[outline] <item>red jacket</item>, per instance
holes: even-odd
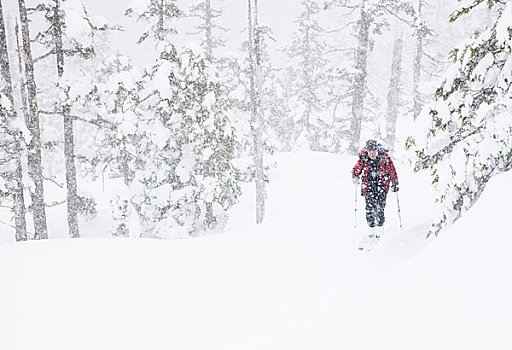
[[[380,159],[379,170],[382,176],[380,176],[387,194],[391,183],[398,182],[396,170],[392,161],[388,154],[378,150],[377,158]],[[367,164],[368,155],[366,152],[366,147],[364,147],[360,153],[358,161],[354,167],[352,171],[352,177],[357,176],[358,177],[363,173],[362,188],[362,195],[365,196],[366,192],[368,172],[368,162]]]

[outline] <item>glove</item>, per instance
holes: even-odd
[[[392,190],[393,192],[397,192],[399,189],[399,185],[397,180],[395,180],[392,185]]]
[[[359,184],[359,177],[354,175],[352,178],[354,184]]]

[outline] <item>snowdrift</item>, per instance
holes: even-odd
[[[508,251],[512,241],[507,221],[512,175],[504,174],[492,179],[481,199],[467,215],[437,238],[424,239],[434,207],[428,179],[409,172],[408,167],[397,163],[401,189],[399,193],[404,227],[400,230],[394,193],[388,197],[386,233],[374,251],[362,254],[356,248],[365,233],[362,198],[357,197],[358,220],[354,229],[355,190],[349,178],[355,158],[305,152],[278,155],[268,190],[267,216],[263,225],[255,226],[253,185],[246,185],[241,203],[235,207],[225,234],[191,239],[166,241],[108,238],[108,214],[99,213],[102,221],[85,225],[82,240],[52,239],[43,242],[5,243],[0,246],[0,349],[18,350],[191,349],[277,349],[511,349],[512,341],[508,333],[512,326],[512,281],[509,271],[512,259]],[[57,219],[66,217],[54,212],[53,238],[67,236]]]

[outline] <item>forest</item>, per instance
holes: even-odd
[[[112,1],[107,4],[94,0],[0,0],[1,89],[0,148],[0,202],[4,227],[12,230],[16,241],[48,238],[47,208],[65,207],[69,238],[80,237],[80,221],[95,218],[98,199],[87,193],[90,182],[118,179],[126,189],[110,200],[112,215],[111,236],[162,238],[196,236],[223,229],[242,192],[242,183],[254,183],[256,223],[263,223],[266,212],[266,188],[274,154],[304,150],[355,156],[368,138],[378,139],[392,156],[419,172],[428,172],[443,210],[433,221],[429,234],[437,234],[467,211],[478,199],[491,178],[512,168],[511,120],[510,111],[512,5],[500,0],[443,1],[423,0],[304,0],[298,1],[230,0],[168,0]],[[140,222],[140,232],[132,232],[128,221],[134,217]]]

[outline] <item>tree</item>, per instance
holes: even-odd
[[[24,0],[18,0],[22,37],[22,54],[24,62],[24,68],[27,92],[28,112],[26,122],[30,135],[30,140],[27,147],[28,157],[28,172],[34,186],[31,189],[32,208],[35,233],[34,239],[47,239],[48,235],[44,197],[44,187],[43,170],[41,148],[41,135],[38,104],[37,97],[37,88],[34,73],[34,62],[32,56],[28,15]]]
[[[182,12],[177,5],[177,0],[149,0],[148,6],[143,9],[141,13],[137,13],[137,11],[132,8],[128,9],[125,14],[128,16],[136,15],[138,19],[145,21],[149,24],[149,28],[141,35],[138,41],[139,44],[149,38],[163,42],[171,35],[176,34],[177,30],[173,27],[174,23],[174,20],[182,16]]]
[[[292,93],[294,107],[295,134],[297,138],[301,137],[306,140],[310,149],[317,151],[321,150],[319,137],[320,133],[319,119],[321,113],[325,112],[328,102],[328,97],[327,85],[330,73],[328,68],[326,55],[328,47],[325,41],[325,29],[321,26],[317,17],[322,8],[316,0],[302,0],[303,11],[296,21],[298,27],[289,46],[286,50],[289,58],[290,89]]]
[[[139,130],[143,116],[138,114],[140,105],[143,85],[141,81],[143,74],[140,69],[132,65],[131,60],[117,51],[111,53],[106,49],[101,51],[104,56],[99,63],[90,71],[94,84],[92,90],[82,98],[81,102],[85,107],[81,115],[88,124],[95,126],[93,141],[90,146],[93,150],[88,163],[92,165],[91,172],[96,178],[100,175],[104,178],[106,173],[108,178],[122,178],[127,188],[132,185],[136,172],[141,169],[142,158],[138,156],[142,139]],[[130,233],[127,223],[131,212],[131,197],[129,191],[124,191],[111,200],[112,217],[114,222],[111,235],[129,237]],[[102,40],[108,44],[108,38],[103,36]]]
[[[496,175],[512,168],[511,82],[512,64],[511,50],[512,46],[512,27],[509,22],[512,17],[512,4],[499,1],[476,0],[470,5],[461,7],[451,15],[451,21],[455,21],[482,4],[487,3],[489,10],[496,9],[496,16],[491,26],[475,34],[450,52],[453,63],[446,73],[444,81],[435,94],[435,100],[429,108],[429,113],[424,112],[417,120],[428,124],[426,137],[420,134],[411,136],[407,142],[408,148],[415,150],[418,157],[415,170],[427,170],[431,172],[434,186],[440,191],[439,202],[443,204],[443,210],[440,217],[436,219],[429,234],[437,234],[445,227],[460,218],[479,198],[491,178]]]
[[[264,120],[263,97],[263,75],[262,56],[264,27],[259,27],[258,16],[258,5],[257,0],[248,0],[248,31],[249,35],[248,44],[249,60],[250,64],[251,110],[251,129],[253,136],[254,148],[254,162],[255,174],[256,196],[256,223],[262,223],[265,213],[265,182],[263,157],[264,149],[263,136]]]
[[[387,0],[382,1],[362,0],[330,0],[325,3],[325,8],[332,7],[341,7],[347,9],[352,13],[358,11],[359,17],[356,22],[355,30],[357,41],[357,46],[354,57],[354,72],[352,75],[352,85],[350,89],[350,93],[352,97],[350,130],[349,143],[349,152],[356,155],[359,150],[359,145],[361,133],[361,128],[365,113],[365,101],[368,90],[367,85],[367,65],[372,33],[380,34],[384,28],[390,26],[387,19],[391,17],[396,18],[411,25],[411,19],[414,15],[414,9],[411,4],[405,1]]]
[[[197,31],[202,34],[201,45],[207,56],[212,60],[216,60],[214,53],[214,50],[225,45],[225,41],[220,36],[216,36],[214,32],[219,30],[226,31],[228,30],[216,24],[216,19],[222,16],[223,12],[222,9],[215,8],[212,4],[212,0],[200,0],[191,7],[191,15],[200,19],[201,24],[196,27]]]
[[[131,191],[131,202],[137,211],[143,227],[143,235],[149,237],[186,237],[190,235],[197,235],[210,229],[222,228],[227,216],[227,211],[236,201],[240,190],[238,185],[239,173],[232,163],[235,141],[235,135],[227,117],[230,104],[223,98],[221,87],[211,64],[200,48],[192,47],[179,50],[163,32],[176,33],[171,24],[181,12],[172,1],[164,1],[155,6],[153,2],[138,17],[155,24],[138,41],[151,40],[155,45],[159,54],[154,63],[146,69],[138,84],[140,88],[133,97],[134,103],[131,133],[137,146],[134,156],[133,180],[129,184]],[[133,10],[129,10],[128,14],[138,14]],[[169,9],[162,15],[161,8]]]
[[[402,35],[395,40],[393,52],[393,56],[390,82],[387,99],[387,113],[386,134],[385,141],[391,153],[394,150],[395,142],[396,125],[401,99],[400,100],[401,92],[401,77],[402,69],[401,65],[402,59]]]
[[[421,94],[419,90],[419,86],[421,79],[422,61],[424,53],[424,40],[429,31],[424,19],[423,14],[423,10],[425,2],[424,0],[418,0],[417,19],[415,25],[416,26],[414,35],[416,40],[415,47],[413,69],[413,111],[414,119],[416,119],[421,112],[422,104],[422,98]]]
[[[26,210],[24,196],[22,159],[23,144],[22,141],[22,133],[19,128],[13,125],[17,118],[17,114],[14,107],[14,97],[12,85],[10,65],[7,43],[7,38],[3,14],[2,3],[0,0],[0,62],[1,82],[4,87],[0,94],[0,143],[2,146],[0,150],[0,167],[5,168],[0,171],[0,175],[3,181],[0,187],[0,197],[7,197],[13,201],[13,210],[15,225],[15,235],[16,241],[23,241],[28,239],[26,224]]]
[[[44,2],[36,6],[34,14],[42,14],[46,22],[46,27],[36,35],[35,42],[42,45],[47,52],[41,56],[36,58],[40,66],[38,72],[40,76],[44,77],[43,84],[45,92],[40,94],[40,101],[45,114],[61,116],[62,118],[48,118],[45,129],[59,128],[53,133],[58,136],[53,142],[52,146],[61,144],[63,139],[64,168],[66,188],[67,220],[70,237],[75,238],[80,237],[79,230],[78,215],[89,210],[88,205],[94,205],[94,200],[82,197],[78,194],[77,177],[77,156],[75,146],[76,125],[75,120],[81,105],[79,101],[83,92],[89,90],[91,85],[88,75],[85,71],[75,67],[85,67],[87,60],[93,60],[95,52],[94,45],[94,37],[97,32],[109,29],[106,25],[100,28],[94,25],[87,12],[80,2],[73,0],[53,0]],[[48,62],[51,58],[55,59],[52,63]]]
[[[74,133],[73,120],[70,114],[71,106],[66,102],[62,104],[62,115],[64,122],[64,149],[66,173],[67,197],[67,205],[68,227],[70,237],[75,238],[79,237],[78,212],[79,201],[78,198],[76,173],[75,156]],[[59,78],[63,77],[65,64],[64,59],[63,36],[63,28],[65,24],[63,17],[65,16],[60,7],[60,0],[55,0],[55,6],[53,10],[54,14],[52,22],[55,41],[55,51],[57,66],[57,71]],[[66,86],[63,86],[64,92],[70,88]]]

